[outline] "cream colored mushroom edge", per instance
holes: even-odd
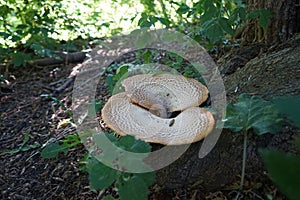
[[[158,143],[166,145],[176,145],[187,144],[199,141],[208,135],[212,130],[214,126],[214,119],[212,114],[207,110],[198,106],[208,98],[208,89],[201,83],[194,79],[187,78],[181,75],[165,74],[142,74],[129,77],[122,81],[122,85],[126,91],[111,96],[101,111],[102,118],[108,127],[112,129],[121,136],[128,135],[132,135],[139,139],[152,143]],[[171,116],[175,112],[180,113],[176,116]]]

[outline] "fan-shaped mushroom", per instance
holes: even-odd
[[[206,87],[198,81],[194,79],[187,78],[181,75],[165,74],[159,74],[155,75],[149,74],[142,74],[140,75],[136,75],[123,80],[122,84],[124,87],[126,92],[130,95],[130,99],[134,102],[144,107],[149,108],[153,105],[157,104],[161,104],[167,108],[169,112],[180,111],[193,106],[197,106],[204,102],[208,97],[208,91]]]
[[[136,75],[125,79],[122,83],[126,91],[112,96],[102,110],[102,118],[106,124],[120,135],[125,135],[129,134],[134,136],[147,142],[159,143],[167,145],[175,145],[192,143],[200,140],[210,133],[214,125],[214,118],[210,112],[197,106],[206,100],[208,96],[208,91],[206,87],[194,79],[189,79],[179,75],[165,74],[155,75],[148,74],[144,75]],[[179,115],[173,118],[167,118],[167,112],[182,111]]]

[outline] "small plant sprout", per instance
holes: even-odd
[[[234,103],[228,103],[226,111],[226,117],[224,120],[224,128],[228,128],[234,132],[238,132],[243,133],[244,137],[243,144],[243,151],[242,170],[240,186],[240,192],[243,188],[244,182],[246,161],[247,151],[247,137],[250,131],[253,130],[255,134],[260,135],[267,133],[277,133],[280,129],[282,120],[279,114],[272,103],[261,98],[256,96],[251,96],[247,94],[241,94],[238,99],[238,102]],[[239,193],[236,198],[238,200]]]

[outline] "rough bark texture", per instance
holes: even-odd
[[[243,32],[243,44],[247,44],[256,42],[260,42],[268,44],[274,44],[278,43],[283,42],[292,37],[295,33],[299,32],[299,28],[300,24],[299,19],[300,13],[299,4],[299,0],[247,0],[246,2],[250,12],[257,9],[267,9],[272,12],[272,16],[269,19],[269,23],[265,31],[259,24],[258,19],[250,19]]]
[[[232,100],[242,93],[249,93],[261,96],[267,99],[279,95],[287,95],[289,94],[300,95],[300,35],[298,35],[286,43],[268,51],[249,61],[244,67],[236,69],[233,73],[224,77],[224,81],[228,99]],[[158,183],[166,190],[181,187],[190,187],[198,181],[203,180],[201,186],[210,190],[216,189],[239,180],[237,176],[241,173],[242,153],[242,135],[232,133],[227,130],[223,130],[221,137],[212,152],[203,159],[198,159],[198,152],[201,145],[201,141],[192,145],[184,155],[173,164],[160,170],[157,175]],[[258,148],[273,147],[287,151],[298,152],[293,143],[296,133],[300,131],[288,125],[283,127],[282,133],[278,135],[273,135],[269,134],[262,136],[250,135],[248,144],[246,174],[246,180],[256,181],[255,179],[268,177],[264,173],[263,164],[260,156],[258,152]]]

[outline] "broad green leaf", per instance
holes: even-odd
[[[93,135],[93,140],[97,146],[97,148],[101,149],[101,154],[92,154],[99,160],[110,166],[115,166],[119,168],[126,169],[134,170],[151,171],[151,167],[146,164],[143,160],[148,156],[148,152],[151,150],[150,145],[140,140],[135,140],[133,136],[124,136],[117,140],[114,136],[110,134],[101,133],[97,133]],[[111,141],[107,141],[107,137],[109,140]]]
[[[273,101],[279,111],[280,112],[284,114],[285,116],[297,126],[300,127],[300,96],[288,96],[286,97],[278,97],[273,99]]]
[[[103,164],[95,158],[94,157],[90,157],[87,162],[86,167],[87,170],[89,174],[89,178],[90,184],[91,189],[100,190],[108,187],[116,180],[117,176],[117,171]]]
[[[215,43],[220,41],[223,37],[224,36],[223,31],[219,24],[216,23],[214,24],[208,28],[207,28],[206,32],[206,36],[209,40],[211,43]]]
[[[294,200],[299,200],[300,198],[300,192],[299,188],[300,184],[300,175],[299,171],[300,167],[300,157],[298,157],[294,155],[273,150],[262,150],[262,153],[265,164],[268,171],[272,179],[278,186],[287,196],[289,199]]]
[[[141,178],[137,176],[132,176],[126,180],[122,179],[122,177],[118,179],[118,181],[116,184],[120,196],[120,200],[147,200],[148,195],[147,194],[148,190],[148,186],[147,185],[142,178]]]
[[[64,143],[60,144],[60,142],[56,142],[52,143],[48,145],[42,150],[41,155],[44,158],[57,158],[59,154],[60,153],[64,153],[64,154],[68,152],[69,146]]]
[[[228,22],[228,19],[227,19],[223,17],[220,17],[218,21],[222,29],[228,34],[232,36],[234,35],[234,32],[232,28]]]
[[[130,135],[126,135],[126,136],[121,137],[119,141],[120,145],[124,147],[125,149],[125,150],[136,153],[147,153],[151,151],[151,146],[147,143],[141,140],[138,140],[134,138],[134,137]]]
[[[204,7],[205,11],[203,15],[201,17],[202,23],[206,22],[207,21],[217,17],[220,16],[220,10],[215,6],[213,1],[205,1],[205,5]]]
[[[238,132],[242,130],[247,131],[253,129],[255,133],[259,135],[267,133],[275,133],[280,131],[281,123],[282,119],[272,103],[268,101],[266,101],[259,97],[254,96],[250,96],[246,94],[241,94],[238,99],[238,103],[229,103],[226,110],[226,116],[225,120],[224,128],[228,128],[235,132]]]
[[[155,180],[155,172],[150,172],[146,173],[137,173],[133,175],[136,176],[142,179],[143,179],[143,180],[147,186],[152,186],[150,185],[154,184]]]

